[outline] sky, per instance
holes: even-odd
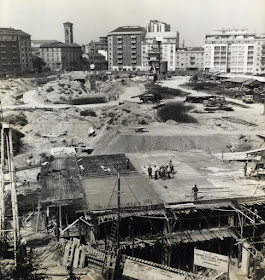
[[[180,35],[180,39],[181,45],[185,40],[185,46],[202,46],[204,43],[205,34],[217,29],[228,28],[238,28],[247,27],[250,32],[265,33],[265,19],[264,15],[265,7],[265,0],[0,0],[0,27],[11,27],[16,29],[20,29],[32,35],[31,40],[55,40],[64,41],[63,23],[69,21],[73,23],[74,35],[74,42],[80,44],[86,44],[93,40],[97,41],[99,36],[105,36],[111,31],[120,26],[131,25],[146,26],[150,19],[156,19],[167,23],[171,25],[171,31],[178,31]]]

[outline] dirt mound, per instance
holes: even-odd
[[[176,135],[172,136],[150,135],[143,135],[145,134],[137,135],[122,134],[118,131],[112,131],[107,134],[100,140],[96,146],[93,154],[107,154],[133,152],[140,152],[156,150],[177,150],[200,149],[205,151],[209,153],[216,152],[224,151],[229,151],[229,146],[230,148],[232,142],[236,140],[231,136],[218,134],[208,135]]]
[[[17,78],[19,79],[14,79],[0,80],[1,101],[2,105],[7,105],[20,104],[19,98],[20,99],[21,99],[24,92],[29,90],[33,88],[35,86],[35,82],[34,79],[27,79]]]

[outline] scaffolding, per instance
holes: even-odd
[[[0,174],[1,178],[0,187],[0,236],[1,240],[7,240],[14,251],[14,260],[16,266],[17,256],[17,245],[19,238],[19,227],[18,210],[16,189],[15,174],[15,169],[13,161],[13,152],[12,131],[8,124],[2,123],[1,138],[1,169]],[[9,202],[4,198],[9,198],[8,191],[10,191],[10,195],[12,211],[12,222],[8,226],[7,213],[7,209],[6,204]],[[9,233],[13,233],[11,238]]]

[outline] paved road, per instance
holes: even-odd
[[[171,88],[179,89],[183,91],[191,94],[195,96],[199,96],[212,95],[212,94],[206,92],[200,91],[197,92],[196,90],[188,89],[184,87],[180,86],[182,85],[188,81],[188,78],[186,77],[180,76],[182,77],[177,77],[172,79],[160,82],[158,83],[161,84],[163,86]],[[234,98],[226,97],[225,97],[228,102],[230,102],[238,104],[240,106],[244,105],[245,106],[252,110],[247,110],[250,111],[254,111],[252,112],[263,114],[264,109],[264,105],[262,104],[255,103],[246,105],[243,101]]]
[[[18,109],[24,110],[39,109],[65,109],[73,107],[86,108],[94,108],[110,106],[114,106],[119,104],[119,101],[111,101],[106,103],[92,104],[77,105],[59,104],[49,104],[38,101],[36,97],[36,90],[32,90],[25,92],[23,95],[23,100],[24,104],[22,105],[3,105],[2,108],[5,109],[9,109],[13,110]]]

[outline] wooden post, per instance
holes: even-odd
[[[193,255],[193,273],[196,274],[196,266],[194,262],[194,253]],[[193,251],[197,248],[195,246]]]
[[[35,231],[37,234],[38,230],[39,221],[40,211],[40,199],[38,200],[37,215],[36,227]]]
[[[134,245],[135,247],[134,240],[135,242],[134,237],[134,229],[132,229],[132,257],[134,257]]]
[[[62,231],[62,206],[60,203],[58,208],[59,212],[59,227]]]

